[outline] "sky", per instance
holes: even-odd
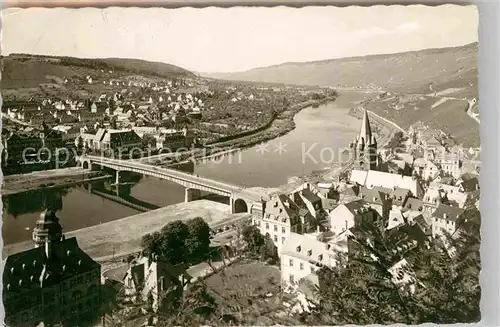
[[[475,6],[444,5],[436,7],[416,6],[328,7],[289,8],[285,7],[182,8],[178,9],[148,8],[122,8],[114,7],[103,9],[90,8],[76,9],[58,8],[54,9],[36,8],[23,9],[11,8],[2,11],[2,54],[26,53],[95,58],[113,57],[142,59],[169,63],[197,72],[232,72],[289,62],[301,62],[372,54],[389,53],[463,45],[478,41],[478,12]]]

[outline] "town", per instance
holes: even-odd
[[[448,48],[429,41],[435,26],[421,34],[396,16],[424,25],[430,20],[473,22],[478,13],[469,7],[423,8],[427,18],[404,6],[389,14],[392,7],[374,9],[388,21],[378,24],[348,7],[339,10],[303,11],[304,26],[285,15],[268,16],[264,7],[258,25],[252,15],[226,9],[188,11],[158,8],[143,16],[145,10],[131,7],[131,17],[116,8],[94,9],[94,13],[64,9],[59,12],[68,21],[85,20],[73,35],[53,28],[25,44],[7,33],[2,61],[2,124],[3,281],[4,327],[56,327],[293,325],[440,324],[471,323],[480,321],[481,157],[477,80],[477,35],[461,24],[461,39]],[[20,20],[41,30],[38,21],[59,9],[35,11],[8,9],[3,24],[13,29]],[[200,31],[193,27],[207,15],[246,36],[218,43],[227,32],[205,23]],[[317,31],[305,41],[299,38],[306,25]],[[444,24],[440,35],[457,34],[453,24]],[[269,34],[256,32],[261,24],[268,24]],[[121,30],[128,30],[132,37],[120,40]],[[351,52],[352,43],[367,50]],[[306,52],[327,47],[334,52]],[[82,47],[79,39],[95,40]],[[419,47],[404,46],[406,38]],[[361,24],[353,28],[351,18]]]
[[[75,238],[66,239],[55,213],[49,210],[42,213],[33,232],[34,249],[9,256],[6,261],[4,295],[7,310],[15,308],[11,320],[37,318],[42,313],[57,322],[96,315],[111,325],[118,319],[132,319],[131,309],[141,307],[144,318],[161,320],[177,291],[183,293],[205,284],[196,280],[232,269],[229,264],[257,260],[264,270],[269,263],[280,276],[278,284],[283,297],[282,314],[310,312],[320,305],[315,288],[326,282],[321,280],[323,270],[336,268],[342,260],[352,260],[351,256],[384,261],[393,287],[415,292],[427,286],[419,278],[418,254],[440,244],[445,249],[450,261],[463,260],[464,251],[471,251],[459,247],[456,240],[470,233],[477,237],[479,218],[479,161],[469,160],[463,149],[445,147],[435,132],[417,124],[406,133],[396,132],[386,146],[379,149],[368,113],[365,109],[359,134],[351,145],[352,169],[338,175],[336,179],[288,186],[291,190],[274,194],[250,212],[252,216],[218,228],[211,228],[201,219],[185,224],[178,221],[167,224],[159,233],[143,236],[143,251],[128,257],[129,262],[111,270],[101,271],[101,266],[80,249]],[[224,269],[213,264],[191,276],[189,266],[196,267],[207,259],[207,253],[213,253],[215,247],[223,255]],[[108,288],[113,289],[122,302],[120,314],[100,311],[110,302]],[[234,322],[241,321],[245,313],[232,313],[224,316]],[[259,295],[241,294],[234,302],[249,301]],[[68,302],[68,308],[62,305],[54,309],[53,301]],[[383,235],[367,234],[375,225]],[[229,242],[217,235],[234,236]],[[33,293],[19,292],[26,287],[31,288]],[[189,249],[187,253],[182,251],[184,241]],[[58,278],[49,280],[50,273]],[[268,292],[271,298],[278,294]]]

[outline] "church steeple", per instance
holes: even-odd
[[[364,110],[360,131],[354,142],[351,146],[351,151],[355,164],[359,169],[370,170],[375,170],[377,167],[377,142],[375,137],[372,132],[368,115],[366,108]]]
[[[368,114],[366,109],[365,107],[360,131],[359,136],[359,140],[363,139],[366,146],[372,144],[373,139],[372,137],[372,133],[369,119]]]

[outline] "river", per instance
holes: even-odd
[[[286,184],[289,178],[329,167],[354,138],[359,128],[360,121],[348,114],[349,110],[355,100],[359,100],[359,96],[351,97],[342,96],[336,101],[316,108],[308,107],[294,117],[296,128],[288,134],[270,141],[215,160],[197,164],[194,168],[195,174],[249,187],[255,186],[274,187]],[[129,206],[89,192],[86,185],[56,189],[30,192],[3,197],[3,226],[2,230],[4,245],[29,240],[36,220],[41,212],[48,206],[57,209],[64,231],[70,231],[126,217],[141,212],[136,206],[146,203],[152,207],[160,207],[184,201],[184,190],[182,186],[144,176],[135,179],[134,184],[120,196],[135,204]],[[102,181],[100,185],[92,185],[94,190],[99,189],[112,195],[108,187],[103,188]]]

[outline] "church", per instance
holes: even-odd
[[[368,110],[364,109],[362,123],[359,135],[355,138],[354,142],[350,144],[351,152],[351,157],[354,161],[354,169],[365,170],[377,170],[378,165],[377,142],[375,137],[372,133],[367,111]]]

